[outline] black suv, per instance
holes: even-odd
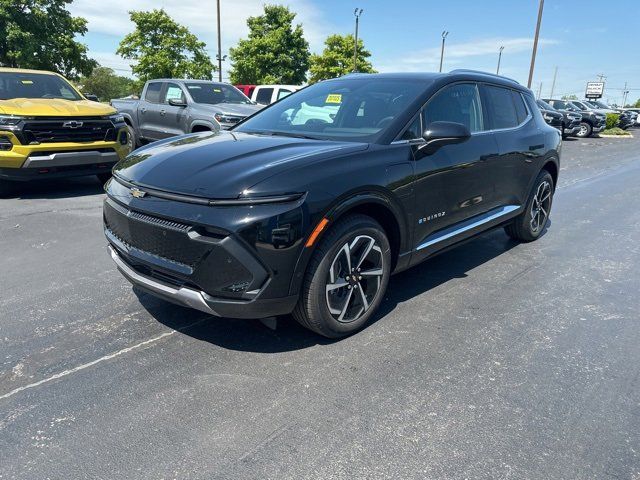
[[[543,117],[548,124],[557,128],[557,116],[559,113],[561,116],[561,123],[559,128],[563,138],[571,136],[575,136],[580,132],[581,126],[582,115],[574,111],[556,109],[542,100],[538,99],[536,102],[543,114]]]
[[[582,116],[580,128],[576,135],[577,136],[583,138],[588,137],[603,130],[606,126],[606,115],[579,101],[571,100],[564,100],[544,99],[542,100],[559,110],[565,110],[579,112]]]
[[[107,197],[104,204],[104,229],[113,261],[128,280],[153,295],[218,316],[255,318],[292,313],[301,324],[326,337],[340,337],[358,330],[372,317],[382,301],[390,275],[417,264],[447,248],[491,228],[504,227],[510,237],[523,241],[537,240],[547,224],[558,174],[561,140],[559,132],[545,124],[531,91],[504,77],[469,71],[454,71],[448,74],[356,74],[314,84],[278,101],[226,131],[198,133],[164,140],[136,150],[114,168],[114,178],[106,185]]]

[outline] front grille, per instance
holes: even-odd
[[[65,119],[26,121],[23,127],[22,132],[27,144],[42,143],[83,142],[106,141],[115,141],[116,137],[116,132],[111,121],[107,120],[78,118],[78,119],[69,118]]]
[[[212,248],[209,244],[194,241],[189,238],[188,233],[190,226],[129,210],[110,202],[106,202],[104,206],[104,220],[106,228],[116,237],[127,245],[162,258],[185,265],[193,268]]]

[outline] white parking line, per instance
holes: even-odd
[[[0,400],[8,398],[22,391],[36,387],[52,381],[72,374],[90,367],[102,362],[156,342],[164,338],[177,333],[177,329],[164,333],[158,336],[144,341],[132,346],[124,348],[116,352],[109,354],[87,363],[71,369],[65,370],[42,380],[26,385],[17,388],[7,393],[0,396]]]

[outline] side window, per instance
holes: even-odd
[[[511,128],[515,127],[519,124],[513,98],[510,89],[487,85],[484,85],[484,89],[486,97],[486,106],[490,122],[491,129],[498,129]]]
[[[404,140],[408,140],[417,139],[422,137],[421,119],[419,114],[414,120],[407,128],[401,136],[400,139]]]
[[[464,124],[468,128],[470,132],[477,132],[483,130],[483,126],[480,99],[477,86],[474,84],[457,84],[446,87],[435,95],[427,104],[423,111],[423,116],[424,128],[426,129],[430,123],[437,121],[446,121]]]
[[[273,88],[260,88],[258,91],[256,98],[256,102],[260,104],[267,105],[271,104],[271,99],[273,92]]]
[[[168,83],[163,99],[163,103],[168,104],[169,100],[173,99],[177,99],[182,101],[186,101],[185,100],[184,94],[181,88],[176,84],[172,83]]]
[[[277,100],[279,100],[293,93],[292,91],[285,89],[280,89],[277,96]]]
[[[515,106],[518,124],[522,124],[528,116],[528,111],[521,93],[516,91],[512,90],[513,101]]]
[[[162,82],[155,82],[147,84],[147,89],[145,95],[145,101],[152,103],[160,103],[160,93],[162,86]]]

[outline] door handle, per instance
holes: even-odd
[[[161,111],[160,109],[160,115],[164,115],[163,116],[166,114],[166,110],[162,109]]]
[[[143,115],[145,113],[147,109],[143,107],[143,108],[140,109],[140,111]]]

